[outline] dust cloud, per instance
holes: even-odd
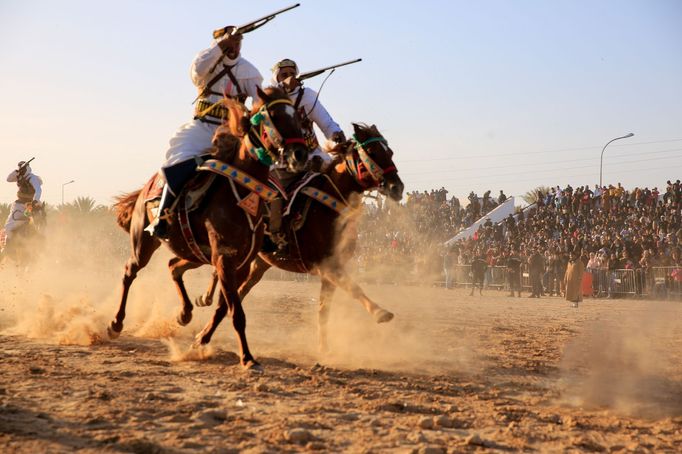
[[[589,322],[578,335],[567,344],[562,363],[564,399],[574,405],[601,408],[610,408],[624,414],[645,416],[652,418],[682,415],[682,375],[679,368],[682,357],[682,322],[678,308],[664,302],[640,302],[636,312],[624,313],[618,310],[614,311],[614,317]]]

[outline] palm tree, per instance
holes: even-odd
[[[545,186],[539,186],[534,189],[525,193],[521,198],[529,205],[537,202],[539,193],[545,194],[550,191],[550,188]]]

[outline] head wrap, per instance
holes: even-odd
[[[277,78],[281,69],[287,67],[294,68],[296,76],[300,73],[296,62],[290,59],[285,58],[275,64],[272,68],[272,85],[277,86],[279,83]]]

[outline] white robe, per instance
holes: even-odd
[[[260,73],[255,66],[240,56],[235,59],[230,59],[224,54],[218,45],[218,41],[214,41],[209,48],[199,53],[195,58],[191,66],[191,78],[195,86],[200,90],[226,66],[233,66],[231,70],[237,81],[242,92],[253,100],[257,99],[257,87],[261,86],[263,79]],[[211,147],[211,141],[218,126],[196,120],[192,120],[180,127],[170,140],[168,149],[166,153],[166,161],[162,167],[168,167],[201,154],[207,149]],[[211,103],[217,102],[225,95],[235,96],[239,93],[229,77],[226,73],[209,89],[222,95],[211,94],[205,98]]]
[[[12,233],[24,224],[29,221],[29,218],[25,216],[26,204],[17,200],[12,203],[6,223],[4,227],[6,237],[5,241],[7,242],[12,238]],[[28,180],[33,187],[35,192],[33,200],[35,201],[39,201],[42,194],[42,179],[36,175],[31,173],[29,169]],[[17,182],[17,171],[15,170],[7,176],[7,182]]]
[[[301,100],[298,106],[298,111],[302,118],[308,117],[320,130],[326,139],[330,140],[334,133],[343,131],[333,119],[321,102],[318,97],[318,93],[313,89],[305,87],[298,87],[289,94],[291,101],[295,103],[298,97],[299,90],[304,90]],[[331,157],[318,146],[308,157],[319,156],[326,162],[331,162]],[[275,81],[273,75],[272,86],[282,87]]]

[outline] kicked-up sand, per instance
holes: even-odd
[[[232,322],[226,317],[207,349],[191,349],[192,342],[215,308],[195,308],[193,322],[180,328],[174,320],[180,305],[167,275],[150,282],[140,278],[133,286],[124,331],[119,339],[108,340],[105,328],[115,313],[119,275],[101,277],[106,291],[55,286],[51,293],[35,284],[30,292],[5,280],[0,315],[0,449],[3,453],[68,452],[290,452],[316,450],[327,452],[473,452],[477,451],[598,452],[682,452],[682,303],[637,300],[587,300],[577,308],[559,298],[513,298],[493,289],[470,297],[466,289],[366,285],[367,294],[397,317],[380,326],[340,289],[333,300],[329,326],[330,352],[320,355],[317,346],[317,282],[264,281],[246,298],[247,332],[251,350],[263,367],[262,373],[244,372],[239,364]],[[189,279],[190,294],[199,295],[208,279],[208,270],[199,270]]]

